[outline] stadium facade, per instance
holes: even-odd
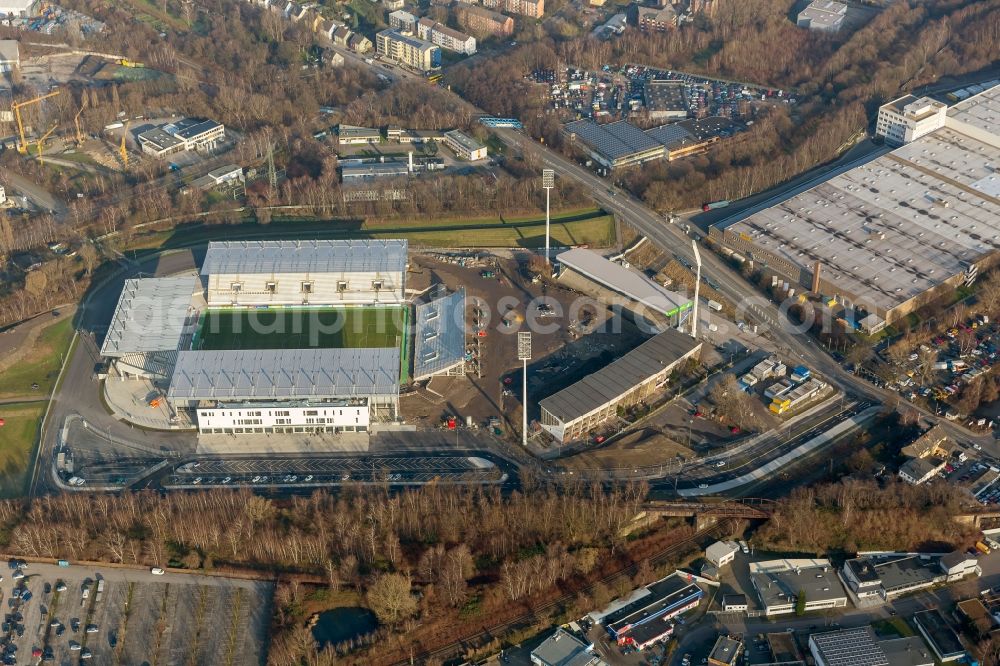
[[[373,424],[398,420],[399,390],[412,368],[423,376],[457,373],[464,360],[464,291],[441,295],[420,306],[412,335],[409,330],[410,303],[406,299],[407,242],[403,240],[313,240],[295,241],[210,242],[199,275],[127,280],[100,352],[109,363],[108,382],[138,380],[152,383],[181,423],[195,423],[201,433],[227,434],[368,431]],[[410,359],[411,336],[419,339],[419,359]],[[330,318],[340,323],[344,331],[327,331]]]

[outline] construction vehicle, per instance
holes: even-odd
[[[38,139],[37,144],[37,154],[39,163],[44,165],[43,152],[44,147],[44,143],[55,130],[58,124],[52,126],[42,137]]]
[[[133,61],[124,58],[117,61],[119,65],[129,68],[145,68],[145,64],[141,62]]]
[[[20,110],[25,107],[41,102],[43,100],[59,95],[61,91],[57,90],[21,103],[12,103],[11,108],[15,118],[19,134],[19,142],[17,147],[18,153],[25,154],[28,150],[28,143],[25,134],[23,121]]]
[[[124,169],[128,170],[128,154],[126,146],[126,138],[130,124],[130,122],[127,122],[123,131],[119,151],[122,161]]]
[[[991,549],[985,544],[981,541],[977,541],[975,545],[976,550],[985,555],[990,553]]]

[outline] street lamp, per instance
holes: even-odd
[[[550,192],[554,185],[554,170],[550,169],[543,169],[542,174],[542,185],[546,192],[546,216],[545,239],[545,253],[546,265],[551,266],[550,253]]]
[[[519,332],[517,338],[517,349],[518,359],[522,361],[523,365],[523,369],[522,378],[523,382],[522,405],[522,442],[523,446],[527,447],[527,435],[528,421],[527,410],[528,406],[527,391],[527,363],[531,356],[531,332]]]

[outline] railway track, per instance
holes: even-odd
[[[456,656],[463,649],[498,638],[520,626],[529,625],[549,611],[569,603],[581,592],[590,593],[596,586],[601,584],[609,586],[626,576],[630,578],[635,574],[640,564],[640,560],[587,585],[536,607],[528,612],[506,621],[470,634],[458,641],[396,661],[388,662],[395,666],[405,666],[413,663],[414,658],[423,661],[432,658],[444,660]],[[727,531],[734,519],[727,518],[713,525],[698,531],[683,540],[676,542],[648,557],[650,564],[657,565],[675,556],[691,545],[709,538],[717,538]]]

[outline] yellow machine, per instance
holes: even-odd
[[[45,95],[40,96],[33,99],[18,103],[12,103],[11,108],[14,115],[18,129],[20,140],[17,147],[19,153],[24,154],[28,151],[28,143],[25,134],[23,122],[20,111],[23,108],[60,94],[60,91],[56,90]]]
[[[44,143],[54,131],[58,125],[53,125],[42,137],[38,139],[37,144],[37,153],[40,164],[44,164],[43,153]]]
[[[127,122],[123,130],[119,152],[123,163],[124,169],[128,170],[128,154],[126,146],[126,137],[130,126],[130,122]]]
[[[132,68],[145,68],[145,64],[141,62],[132,61],[128,59],[120,59],[117,63],[125,67]]]

